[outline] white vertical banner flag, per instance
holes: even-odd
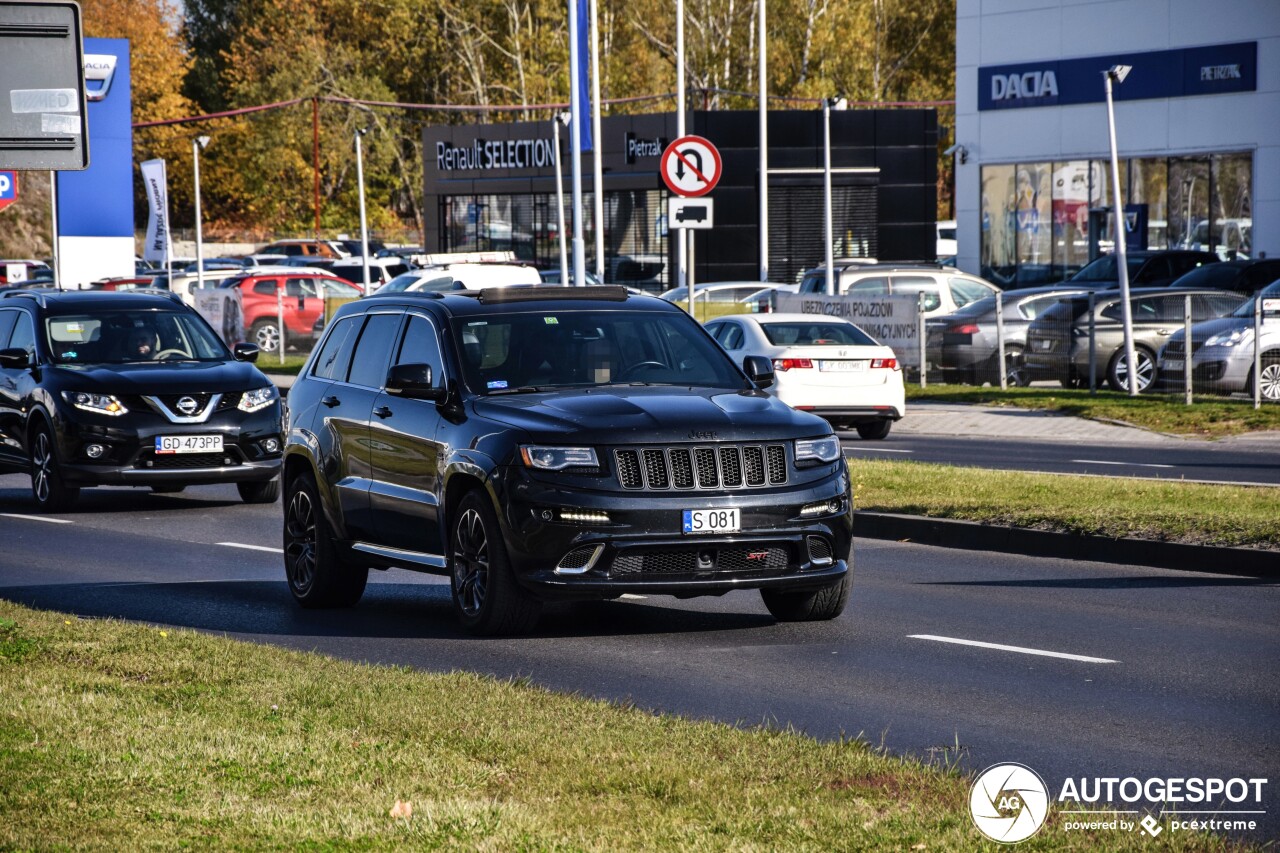
[[[161,158],[142,162],[140,166],[149,206],[149,214],[146,239],[143,251],[143,259],[167,264],[172,253],[172,247],[169,223],[165,161]]]

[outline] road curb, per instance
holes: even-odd
[[[1193,545],[1131,538],[1116,539],[956,520],[856,510],[854,533],[857,537],[894,540],[959,549],[992,551],[1030,556],[1135,565],[1173,570],[1280,578],[1280,552],[1254,549]]]

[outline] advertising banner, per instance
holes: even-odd
[[[245,340],[243,314],[240,289],[236,287],[222,288],[206,287],[193,289],[196,310],[210,325],[228,347]]]
[[[860,295],[828,296],[820,294],[796,294],[778,293],[776,310],[781,313],[796,313],[835,317],[852,322],[879,342],[893,349],[898,360],[904,367],[918,367],[920,362],[918,303],[918,295]]]
[[[167,179],[164,159],[158,159],[141,162],[141,171],[149,206],[148,226],[143,255],[145,260],[167,264],[172,252],[172,248],[168,217],[167,186]]]

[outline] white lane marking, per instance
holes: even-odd
[[[280,548],[261,546],[230,542],[220,542],[216,545],[266,552],[277,554],[282,553]]]
[[[41,516],[10,513],[0,513],[0,516],[59,524],[67,524],[74,523],[70,520],[58,519]]]
[[[1163,469],[1172,469],[1178,467],[1174,465],[1151,463],[1139,463],[1115,461],[1094,460],[1080,459],[1072,459],[1072,463],[1100,465],[1122,466],[1152,468]]]
[[[932,635],[907,635],[911,638],[1004,651],[1057,658],[1092,663],[1116,663],[1119,661],[1108,659],[1006,645]]]
[[[621,595],[621,599],[632,600],[645,600],[647,596],[632,594],[625,594]]]
[[[899,449],[875,447],[864,447],[858,446],[846,448],[846,450],[852,451],[856,450],[861,451],[895,453],[909,454],[914,453],[914,450],[908,449]]]

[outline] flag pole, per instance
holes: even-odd
[[[598,20],[598,0],[589,0],[591,69],[592,103],[593,191],[595,235],[595,272],[600,281],[604,282],[605,254],[604,191],[602,171],[601,105],[600,86]]]
[[[572,203],[574,219],[573,230],[573,286],[583,286],[585,277],[585,264],[583,231],[581,141],[582,116],[580,99],[581,95],[579,28],[579,8],[582,0],[571,0],[572,4],[569,15],[570,71],[570,109],[572,118],[570,129],[570,150],[572,173]]]

